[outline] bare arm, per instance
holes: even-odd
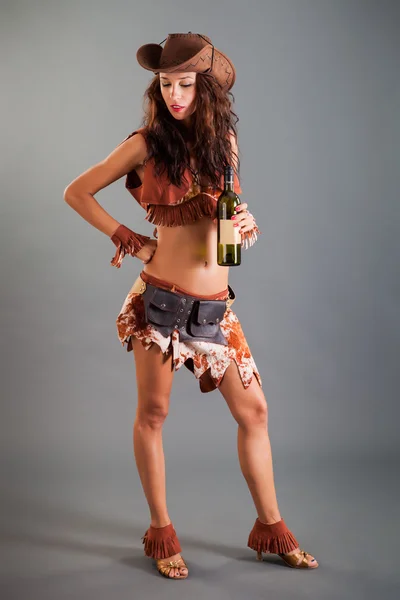
[[[93,195],[125,175],[143,162],[146,156],[146,143],[144,138],[141,134],[137,133],[119,145],[103,160],[88,169],[71,182],[64,190],[64,200],[89,223],[110,237],[120,224],[97,202]]]
[[[257,239],[258,234],[261,234],[254,217],[247,209],[248,205],[247,203],[242,203],[236,207],[236,221],[240,229],[242,242],[241,246],[246,249],[254,244]],[[230,134],[231,152],[232,160],[237,170],[238,162],[238,149],[236,137],[233,132]]]

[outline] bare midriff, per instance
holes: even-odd
[[[150,262],[144,266],[143,270],[150,275],[172,282],[196,295],[200,294],[204,295],[217,293],[227,288],[229,268],[218,265],[217,260],[217,221],[213,222],[208,216],[188,225],[172,227],[157,226],[158,242],[156,250]]]
[[[217,262],[217,220],[213,221],[210,217],[205,217],[188,225],[171,227],[163,226],[157,226],[157,236],[158,244],[155,252],[150,262],[144,266],[143,271],[158,278],[171,282],[195,294],[200,294],[204,295],[217,293],[227,288],[228,282],[229,267],[220,266]],[[142,181],[144,173],[142,164],[136,170]],[[202,190],[206,190],[208,183],[200,177],[200,185]],[[195,170],[196,166],[191,157],[191,165]]]

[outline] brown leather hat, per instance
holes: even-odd
[[[137,50],[137,60],[142,67],[155,73],[162,72],[168,73],[177,72],[190,72],[209,73],[214,76],[223,89],[227,91],[233,86],[236,76],[234,65],[227,56],[213,46],[211,39],[195,32],[168,34],[164,48],[161,44],[150,43],[143,45]]]

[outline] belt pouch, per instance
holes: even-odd
[[[197,300],[194,304],[191,317],[188,323],[188,330],[191,335],[206,338],[216,338],[220,326],[220,322],[223,318],[226,310],[226,300]]]
[[[142,295],[144,301],[145,315],[146,321],[153,325],[166,337],[171,334],[175,326],[176,317],[181,305],[181,298],[173,292],[147,284],[146,290]]]

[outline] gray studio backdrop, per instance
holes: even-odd
[[[82,563],[103,576],[114,562],[125,568],[115,579],[128,585],[134,568],[145,582],[140,540],[148,523],[148,512],[133,459],[132,427],[136,405],[135,364],[118,339],[114,320],[143,263],[128,257],[120,270],[109,266],[115,248],[110,240],[79,217],[63,200],[64,187],[79,173],[102,159],[128,134],[140,125],[144,90],[152,76],[135,62],[140,44],[161,42],[168,33],[194,31],[209,35],[217,47],[230,56],[236,66],[235,109],[239,116],[242,199],[253,213],[262,232],[256,244],[243,253],[242,265],[229,274],[238,298],[234,304],[262,378],[269,409],[269,422],[280,510],[306,548],[333,569],[348,571],[354,560],[377,560],[368,543],[371,514],[378,529],[382,511],[389,520],[390,477],[381,479],[398,455],[399,321],[399,3],[395,1],[349,0],[170,1],[1,1],[0,34],[1,68],[1,278],[2,384],[0,431],[4,584],[11,597],[28,597],[36,576],[51,578],[41,597],[64,597],[56,585],[71,572],[79,574]],[[237,554],[224,553],[227,563],[246,553],[247,534],[256,516],[236,456],[236,425],[218,391],[203,395],[194,377],[184,367],[176,373],[164,438],[170,512],[193,557],[197,547],[203,577],[212,563],[207,544],[234,544]],[[122,179],[95,196],[111,215],[140,233],[152,235],[153,227],[126,190]],[[344,560],[342,543],[354,540],[353,523],[360,541]],[[362,580],[351,597],[366,595],[376,581]],[[328,542],[343,522],[347,529],[333,550]],[[332,580],[318,591],[330,598],[337,576],[331,571]],[[229,593],[217,597],[243,597],[239,579]],[[239,576],[252,562],[230,569],[229,578]],[[287,585],[302,596],[296,576]],[[209,594],[218,592],[216,570]],[[81,597],[77,585],[66,597]],[[285,570],[277,569],[276,577],[288,576]],[[151,584],[165,590],[154,576]],[[97,585],[89,589],[99,599]]]

